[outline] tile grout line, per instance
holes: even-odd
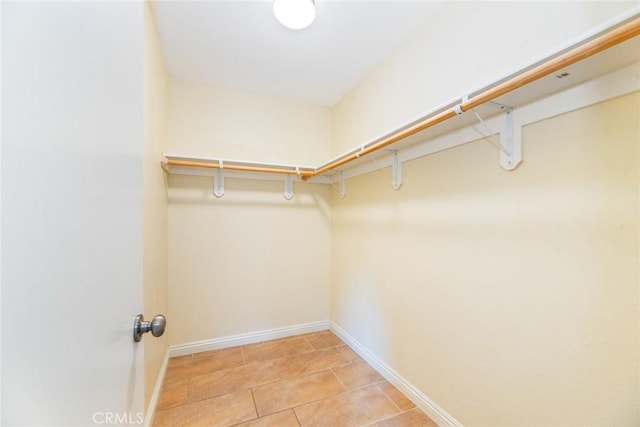
[[[356,387],[350,389],[346,387],[333,371],[333,368],[329,368],[318,372],[329,371],[335,376],[338,381],[345,389],[339,393],[324,397],[308,402],[298,405],[290,409],[300,408],[299,407],[326,399],[336,397],[352,392],[374,386],[378,383],[371,383],[360,385]],[[381,391],[384,395],[388,398],[386,394]]]
[[[401,408],[399,406],[386,392],[379,387],[379,383],[380,385],[382,382],[382,381],[374,384],[373,384],[387,399],[388,400],[400,411],[400,415],[401,414],[407,411],[405,411]]]
[[[344,383],[343,383],[335,372],[333,367],[329,369],[333,375],[342,386],[344,387],[345,391],[347,391],[349,390]],[[342,394],[341,392],[340,394]]]
[[[258,411],[257,405],[255,400],[254,391],[253,393],[253,388],[249,388],[249,390],[250,390],[253,402],[256,415],[256,420],[259,419],[260,419],[260,415]]]
[[[246,366],[247,366],[246,359],[244,352],[244,346],[241,346],[240,349],[243,360],[243,365]]]
[[[374,387],[380,391],[384,396],[388,400],[398,408],[399,412],[388,417],[377,420],[372,424],[368,425],[368,427],[376,426],[379,422],[387,420],[401,415],[412,410],[416,409],[416,407],[412,408],[408,411],[404,411],[400,408],[381,390],[376,386],[382,382],[384,381],[381,381],[377,383],[371,383],[363,385],[350,389],[346,389],[339,393],[332,395],[319,398],[284,410],[293,410],[297,420],[298,418],[295,409],[312,404],[320,402],[327,399],[336,398],[340,396],[370,387]],[[301,422],[298,420],[301,427],[302,426]]]
[[[399,417],[412,411],[417,410],[421,411],[420,410],[418,407],[414,407],[409,410],[405,411],[402,411],[398,414],[392,415],[390,416],[376,421],[376,425],[381,422],[383,422],[394,418]]]
[[[288,410],[294,410],[295,414],[295,408],[297,408],[326,399],[343,394],[350,390],[346,389],[339,393],[321,397],[316,398],[316,399],[305,402],[298,405],[283,409],[277,411],[264,416],[274,415],[273,414],[281,412]],[[335,374],[331,371],[331,367],[326,369],[320,370],[314,373],[305,374],[300,377],[294,377],[287,379],[281,381],[288,381],[299,378],[313,375],[322,372],[331,372],[335,377]],[[343,387],[342,383],[338,380]]]
[[[291,408],[291,410],[293,413],[296,419],[296,423],[297,422],[299,427],[302,427],[302,424],[295,410],[295,408]]]

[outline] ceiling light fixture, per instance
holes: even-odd
[[[314,0],[274,0],[273,5],[273,10],[276,17],[279,22],[286,27],[292,29],[297,30],[305,28],[311,24],[314,21],[316,13]]]

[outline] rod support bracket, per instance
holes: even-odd
[[[339,171],[339,197],[343,200],[346,196],[346,188],[344,176],[344,172],[343,171]]]
[[[395,190],[399,190],[402,185],[402,164],[398,157],[398,151],[393,149],[392,156],[392,186]]]
[[[522,126],[518,125],[514,125],[514,116],[512,107],[502,106],[502,108],[505,113],[505,132],[501,132],[500,136],[501,142],[501,146],[505,148],[505,150],[500,150],[500,165],[506,170],[515,170],[522,161]]]
[[[216,198],[220,198],[224,196],[225,192],[224,181],[224,177],[222,167],[222,162],[220,162],[220,166],[217,170],[213,177],[214,183],[213,193]]]
[[[287,201],[292,199],[294,195],[293,188],[293,176],[289,174],[285,176],[284,187],[284,197]]]
[[[495,141],[494,144],[500,151],[500,164],[506,170],[514,170],[522,161],[522,146],[521,130],[522,126],[518,125],[514,125],[514,108],[494,101],[491,101],[485,104],[490,107],[498,108],[505,113],[505,119],[504,126],[500,126],[499,132],[493,132],[475,110],[472,110],[481,124],[489,134],[487,137],[490,141]],[[499,133],[499,140],[494,139]]]

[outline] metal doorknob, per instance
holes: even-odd
[[[135,342],[141,341],[144,333],[151,332],[154,337],[158,337],[164,334],[166,326],[166,318],[162,315],[157,315],[153,318],[151,322],[147,321],[144,321],[144,317],[142,314],[138,314],[135,318],[133,328],[133,337]]]

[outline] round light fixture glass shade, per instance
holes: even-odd
[[[314,0],[274,0],[273,5],[273,10],[276,17],[279,22],[286,27],[292,29],[297,30],[305,28],[311,24],[314,21],[316,13]]]

